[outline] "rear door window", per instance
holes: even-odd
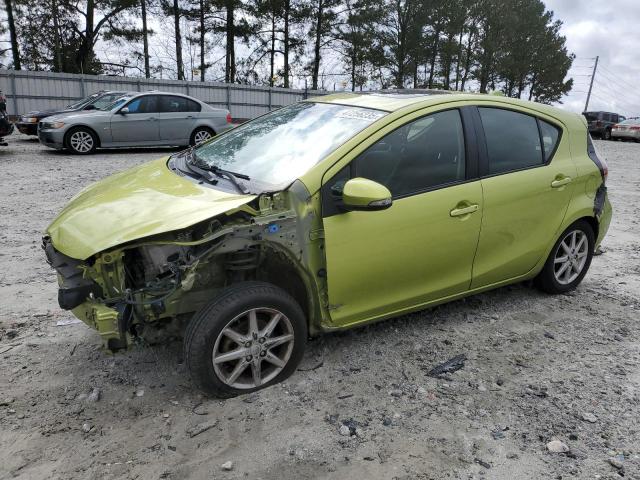
[[[170,96],[166,95],[161,97],[161,112],[169,113],[178,112],[200,112],[200,105],[196,102],[184,97],[174,96]]]
[[[488,157],[488,173],[492,175],[538,166],[544,163],[542,147],[536,117],[504,109],[480,107],[478,108],[485,134]],[[550,140],[553,142],[553,136]]]

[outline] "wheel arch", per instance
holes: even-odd
[[[547,259],[556,243],[565,230],[578,221],[585,221],[592,227],[596,241],[596,247],[598,244],[597,240],[600,230],[600,224],[598,218],[594,216],[593,209],[585,208],[577,211],[572,216],[567,216],[553,236],[536,265],[532,268],[528,274],[531,278],[537,275],[543,268]]]
[[[205,128],[211,131],[215,135],[217,135],[216,129],[212,126],[209,124],[205,122],[199,122],[193,127],[192,131],[192,135],[197,130],[201,128]]]
[[[203,122],[198,122],[193,128],[189,136],[189,144],[194,146],[195,142],[195,136],[196,132],[200,129],[206,129],[211,131],[212,135],[214,138],[217,134],[216,130],[212,126],[208,124]]]
[[[272,284],[286,291],[301,307],[305,315],[309,332],[313,334],[316,315],[317,295],[313,289],[311,280],[305,270],[287,249],[278,244],[268,243],[263,245],[262,250],[263,257],[256,271],[256,279]]]
[[[84,124],[77,124],[79,125],[74,125],[68,129],[65,133],[64,138],[64,144],[68,149],[68,143],[70,134],[74,131],[78,129],[83,128],[92,132],[97,140],[97,144],[96,147],[101,147],[101,142],[102,144],[101,138],[97,131],[92,127],[88,125]]]
[[[584,221],[588,223],[591,227],[593,231],[594,235],[594,239],[597,239],[599,235],[599,231],[600,227],[599,221],[595,217],[591,216],[585,216],[577,219],[572,223],[574,223],[577,221]]]

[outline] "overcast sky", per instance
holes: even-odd
[[[595,79],[589,110],[609,110],[629,116],[640,116],[640,0],[544,0],[548,9],[554,11],[556,18],[564,22],[562,33],[566,36],[568,49],[577,56],[569,75],[574,79],[574,88],[570,95],[562,101],[565,108],[578,112],[583,110],[587,94],[590,76],[595,57],[600,56]]]

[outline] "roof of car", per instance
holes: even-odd
[[[549,113],[553,110],[557,113],[559,109],[538,103],[507,97],[497,94],[483,94],[440,90],[402,89],[400,90],[386,90],[354,93],[350,92],[344,92],[320,96],[311,97],[307,101],[338,104],[377,109],[391,112],[417,104],[425,106],[453,101],[468,101],[489,100],[505,104],[524,106]]]

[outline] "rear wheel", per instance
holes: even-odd
[[[603,140],[611,140],[611,130],[606,128],[602,135]]]
[[[67,148],[73,153],[83,155],[92,153],[96,150],[98,141],[94,132],[87,128],[83,127],[78,127],[73,129],[67,134],[66,143]]]
[[[204,393],[221,398],[227,398],[255,391],[284,380],[293,373],[303,356],[307,335],[306,321],[302,310],[293,298],[280,288],[264,282],[245,282],[233,285],[221,291],[219,295],[194,316],[187,329],[184,342],[185,359],[193,381]]]
[[[595,240],[592,227],[585,221],[581,220],[570,226],[560,237],[554,246],[542,270],[535,280],[536,286],[547,293],[563,293],[575,289],[585,276],[592,260]]]
[[[213,130],[207,127],[197,127],[192,133],[190,141],[190,145],[197,145],[206,141],[212,138],[215,134]]]

